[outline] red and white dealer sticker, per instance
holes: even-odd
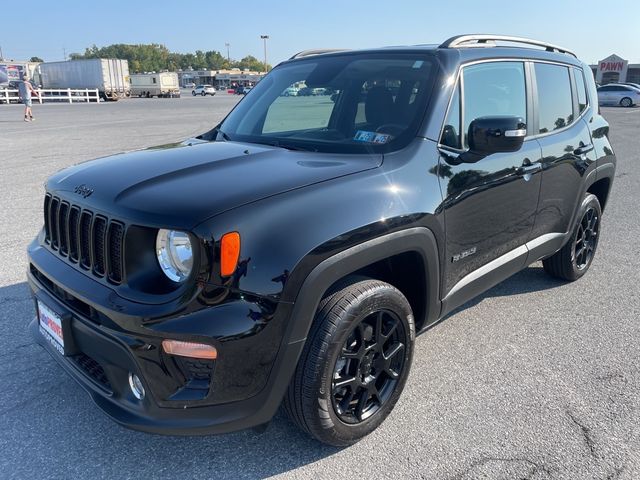
[[[39,300],[37,301],[38,309],[39,329],[41,334],[62,354],[64,354],[64,341],[61,318],[48,307]]]

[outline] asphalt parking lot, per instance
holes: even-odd
[[[391,416],[376,432],[348,449],[323,447],[300,432],[280,413],[262,435],[251,431],[208,437],[164,437],[126,430],[105,417],[84,393],[29,336],[25,327],[35,314],[25,281],[26,260],[25,249],[42,224],[42,184],[48,175],[65,166],[108,154],[176,141],[210,129],[239,99],[223,93],[210,98],[138,99],[106,104],[34,106],[35,123],[23,123],[21,105],[0,105],[0,226],[0,359],[0,470],[2,478],[262,478],[276,476],[291,478],[557,479],[640,479],[640,257],[637,250],[640,228],[638,205],[640,194],[640,109],[603,108],[603,113],[612,125],[611,140],[618,156],[617,180],[605,212],[598,253],[589,273],[577,283],[567,284],[548,278],[538,263],[485,293],[418,338],[413,368],[403,395]]]

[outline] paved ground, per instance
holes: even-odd
[[[238,99],[220,94],[214,98],[138,99],[113,104],[34,106],[37,123],[22,123],[20,106],[0,106],[0,226],[0,361],[0,471],[3,478],[259,478],[275,476],[298,478],[333,478],[522,479],[640,479],[640,258],[637,249],[640,227],[637,205],[640,194],[640,109],[603,109],[612,126],[612,141],[620,158],[615,187],[607,209],[599,251],[589,274],[577,283],[565,284],[547,278],[537,264],[496,287],[419,338],[410,380],[393,414],[378,431],[350,449],[325,448],[304,436],[280,414],[264,434],[249,432],[201,438],[161,437],[125,430],[105,417],[74,382],[27,335],[26,326],[34,314],[24,281],[26,245],[41,226],[42,184],[47,175],[64,166],[109,153],[177,140],[212,127]]]

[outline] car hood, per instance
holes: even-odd
[[[47,181],[46,190],[71,202],[130,222],[175,228],[190,229],[208,218],[239,206],[292,190],[339,177],[378,167],[382,162],[382,155],[345,155],[285,150],[281,148],[233,142],[211,142],[188,141],[103,158],[77,165],[58,172]]]

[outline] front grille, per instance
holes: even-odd
[[[72,263],[77,263],[84,269],[91,271],[94,276],[106,278],[113,283],[120,284],[123,279],[123,251],[125,228],[121,222],[102,216],[80,206],[71,204],[47,193],[44,203],[45,242],[50,246],[52,250]]]
[[[81,353],[72,357],[76,364],[91,378],[106,389],[112,392],[112,388],[108,378],[102,366],[95,360],[91,357],[83,353]]]

